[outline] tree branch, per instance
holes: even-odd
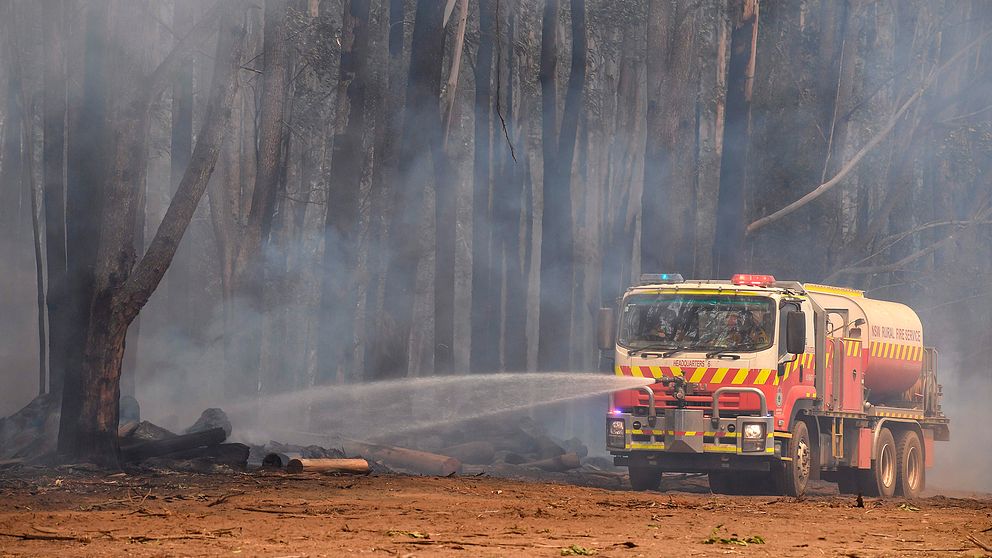
[[[935,70],[931,74],[917,92],[908,98],[890,119],[883,129],[878,132],[851,160],[847,162],[833,178],[817,187],[799,199],[779,210],[769,215],[756,220],[747,226],[745,236],[752,234],[761,228],[770,224],[788,215],[821,196],[838,184],[847,176],[870,151],[888,136],[900,119],[908,110],[936,80],[939,75],[968,52],[983,42],[991,35],[992,31],[987,31],[960,50]]]
[[[174,256],[183,235],[190,222],[204,192],[215,165],[227,129],[237,82],[235,76],[240,60],[244,27],[226,12],[222,18],[217,50],[217,61],[206,116],[189,164],[150,245],[115,299],[126,323],[131,323],[162,279]]]

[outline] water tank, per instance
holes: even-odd
[[[923,334],[921,320],[912,309],[903,304],[866,298],[861,291],[816,285],[805,285],[810,297],[828,312],[828,318],[832,325],[827,330],[838,328],[832,335],[838,337],[843,335],[842,320],[838,315],[829,313],[831,309],[848,309],[849,324],[861,319],[862,323],[848,332],[848,337],[859,337],[862,342],[862,355],[867,351],[867,361],[864,372],[864,382],[869,391],[868,400],[875,403],[882,403],[888,400],[901,399],[901,394],[911,387],[920,378],[923,360]]]

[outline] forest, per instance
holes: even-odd
[[[148,411],[167,416],[174,401],[239,400],[323,386],[402,378],[509,371],[598,372],[595,317],[643,272],[670,272],[701,280],[748,273],[863,289],[872,297],[909,303],[923,318],[927,345],[940,347],[942,382],[950,393],[992,393],[992,23],[992,1],[974,0],[1,0],[0,5],[0,351],[0,415],[12,413],[39,395],[61,412],[57,451],[67,459],[116,464],[120,395],[135,396]]]

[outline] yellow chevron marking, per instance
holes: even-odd
[[[745,368],[741,368],[730,383],[734,385],[738,385],[742,384],[747,377],[749,369]]]
[[[666,447],[664,443],[637,442],[631,442],[627,447],[634,449],[653,449],[662,450]]]
[[[738,450],[735,445],[724,445],[708,444],[704,444],[703,448],[705,452],[713,452],[734,453]]]
[[[757,385],[764,385],[766,382],[769,376],[772,371],[771,369],[762,369],[758,374],[757,378],[756,378],[754,383]]]
[[[643,378],[644,376],[642,372],[640,367],[636,366],[632,366],[631,368],[631,372],[633,376]]]
[[[712,382],[715,383],[721,383],[728,372],[729,368],[718,368],[716,372],[713,377]]]
[[[689,380],[689,382],[694,383],[698,383],[702,379],[706,372],[707,368],[696,368]]]
[[[652,376],[653,377],[657,379],[662,377],[662,372],[660,367],[658,366],[650,366],[649,369]]]
[[[687,436],[696,436],[697,432],[695,431],[686,431],[684,435]]]
[[[672,374],[675,376],[683,376],[683,372],[681,368],[679,367],[671,367]]]

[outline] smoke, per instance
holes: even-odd
[[[935,465],[928,473],[927,483],[931,491],[956,490],[992,493],[992,463],[989,459],[989,450],[992,446],[992,429],[988,427],[989,402],[992,397],[992,377],[980,377],[976,375],[967,375],[958,365],[959,360],[945,357],[941,359],[938,380],[943,386],[942,409],[950,419],[950,442],[936,442],[934,451]]]
[[[30,231],[28,231],[17,245],[12,242],[0,242],[0,261],[4,262],[3,269],[0,273],[0,358],[0,377],[4,384],[4,389],[0,391],[0,417],[9,415],[27,404],[38,392],[38,352],[36,288],[34,266],[30,248]]]

